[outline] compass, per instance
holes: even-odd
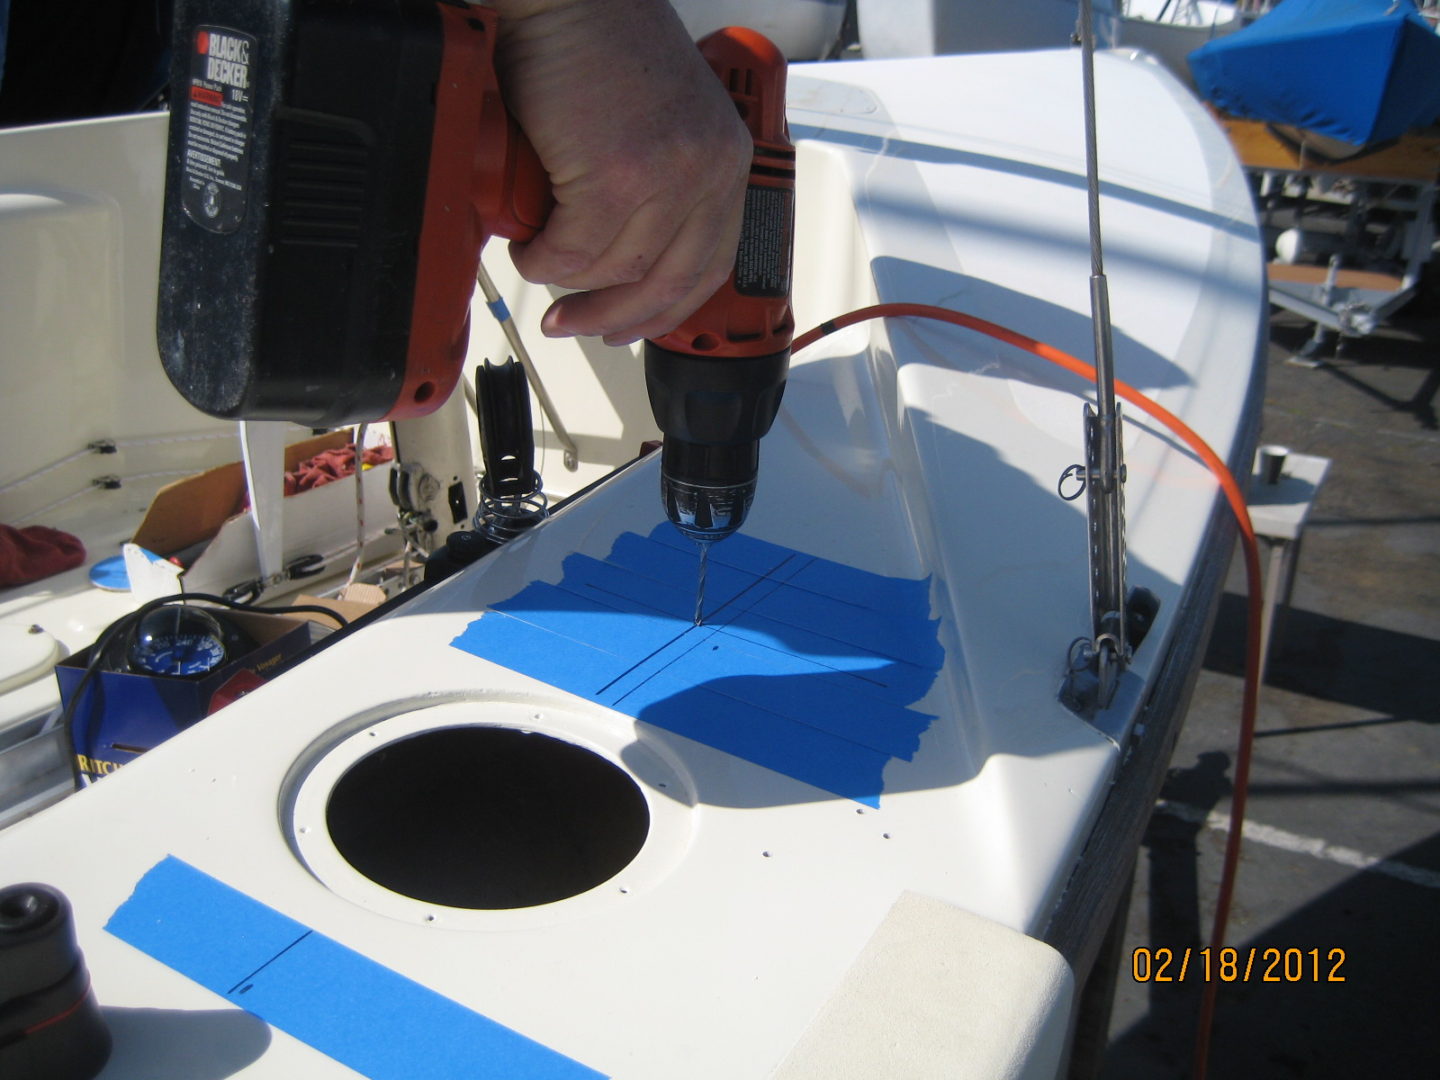
[[[197,678],[209,674],[227,661],[226,631],[215,617],[202,609],[188,606],[171,606],[151,612],[141,619],[130,641],[127,658],[133,671],[162,676]]]

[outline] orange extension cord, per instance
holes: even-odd
[[[1224,942],[1238,866],[1258,703],[1261,632],[1261,581],[1258,545],[1243,494],[1227,466],[1199,435],[1172,413],[1126,383],[1116,380],[1116,395],[1144,411],[1179,437],[1207,466],[1219,482],[1237,522],[1245,560],[1249,601],[1243,701],[1231,809],[1231,818],[1211,936],[1211,948],[1218,954]],[[875,318],[911,317],[938,320],[984,334],[1052,362],[1092,384],[1097,374],[1093,366],[1061,350],[988,321],[937,306],[908,303],[887,303],[861,308],[826,322],[793,340],[793,351],[800,351],[821,338],[849,326]],[[1194,1080],[1203,1080],[1206,1074],[1209,1044],[1219,980],[1206,980],[1197,1029],[1193,1068]]]

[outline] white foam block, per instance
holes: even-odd
[[[813,1022],[776,1073],[772,1080],[934,1080],[1054,1078],[1062,1066],[1074,987],[1072,971],[1058,952],[1040,941],[936,899],[906,891],[897,901]]]

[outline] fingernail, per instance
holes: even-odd
[[[551,338],[565,338],[575,336],[575,331],[569,328],[564,324],[563,317],[557,306],[552,306],[543,316],[541,322],[541,331],[544,336]]]
[[[607,346],[612,347],[626,347],[640,340],[639,335],[608,335],[602,338],[603,343]]]

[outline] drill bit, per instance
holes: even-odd
[[[696,602],[694,617],[694,626],[698,627],[703,624],[703,611],[709,552],[712,543],[701,541],[697,541],[700,551],[698,567]]]

